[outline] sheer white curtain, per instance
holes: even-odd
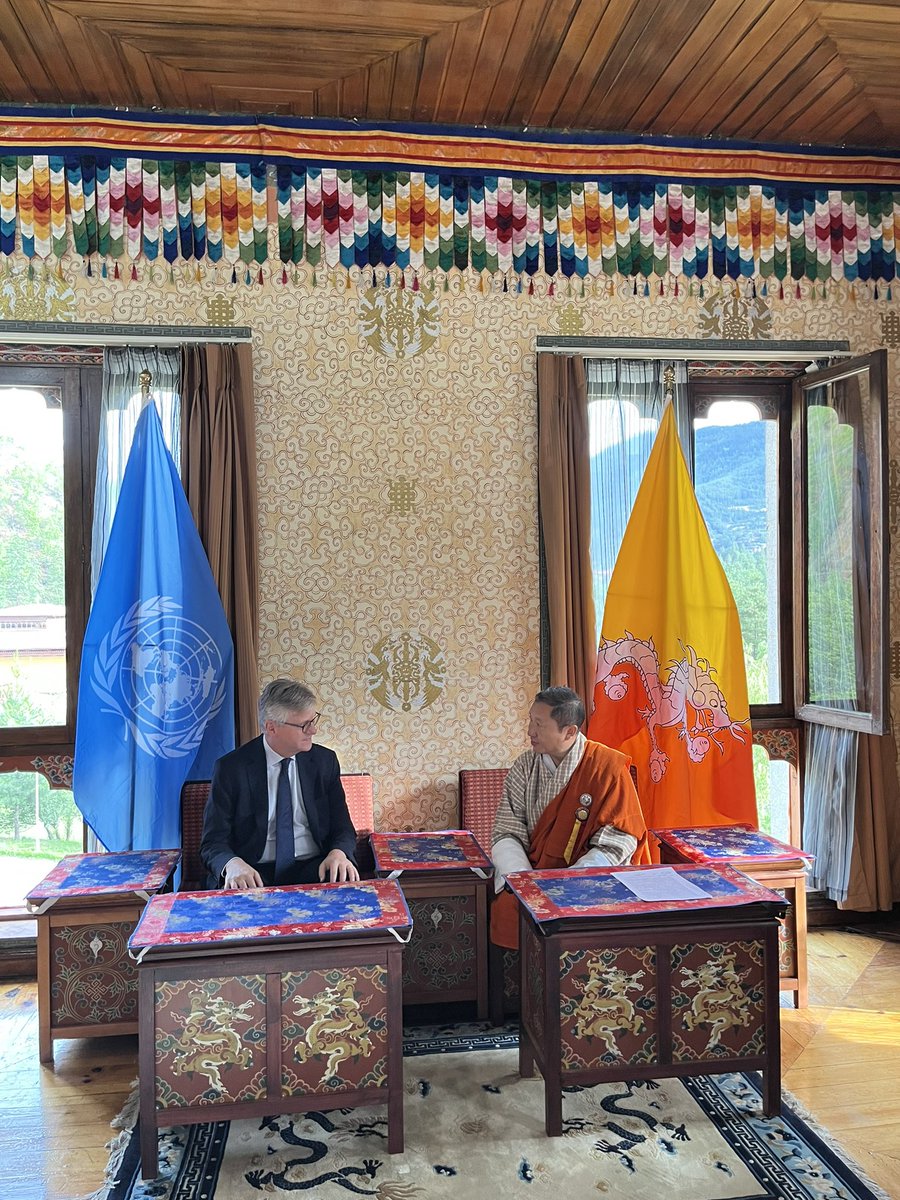
[[[151,373],[151,392],[156,402],[167,446],[180,470],[180,408],[179,387],[181,352],[179,348],[127,347],[107,347],[104,352],[103,386],[92,531],[92,595],[96,588],[135,428],[141,409],[140,372],[146,369]]]
[[[666,370],[673,370],[672,390],[677,427],[690,466],[690,427],[687,403],[687,370],[684,361],[591,359],[586,362],[591,473],[591,556],[597,629],[600,630],[609,580],[660,421],[666,397]]]
[[[869,631],[869,549],[862,517],[869,509],[867,473],[857,445],[861,416],[858,392],[848,394],[846,383],[816,388],[807,393],[807,486],[809,491],[807,608],[808,612],[807,650],[811,700],[850,712],[869,705],[867,661],[859,640]],[[857,804],[860,734],[853,730],[806,723],[803,846],[816,856],[809,883],[839,903],[848,898]]]
[[[810,873],[809,887],[823,891],[830,899],[840,902],[847,898],[853,843],[857,782],[857,768],[859,736],[855,731],[812,724],[806,724],[806,757],[804,777],[804,809],[802,846],[816,857]]]

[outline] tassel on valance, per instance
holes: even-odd
[[[580,280],[619,276],[659,285],[664,280],[768,280],[815,283],[896,280],[900,242],[900,191],[869,186],[849,190],[762,183],[720,185],[506,177],[495,174],[456,176],[424,171],[382,170],[257,163],[37,154],[0,157],[0,255],[20,254],[33,262],[60,260],[68,251],[133,267],[139,262],[221,262],[253,273],[270,258],[270,212],[276,229],[271,243],[279,263],[323,270],[384,268],[404,272],[467,270],[494,275]]]

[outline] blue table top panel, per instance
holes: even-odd
[[[472,833],[467,830],[447,830],[416,833],[409,832],[393,833],[373,833],[370,837],[376,869],[382,872],[463,869],[491,871],[492,863]]]
[[[723,860],[735,862],[776,862],[797,861],[810,864],[815,858],[801,849],[783,842],[748,825],[739,824],[731,826],[694,827],[667,829],[655,829],[651,831],[663,844],[669,846],[685,859],[699,863]]]
[[[574,868],[511,873],[507,880],[509,886],[537,923],[569,918],[618,917],[677,911],[685,912],[766,902],[785,908],[784,898],[730,867],[722,865],[698,866],[687,864],[662,867],[637,867]],[[690,900],[640,900],[614,874],[650,870],[673,870],[707,893],[706,897]]]
[[[165,882],[179,860],[180,852],[176,850],[144,850],[113,853],[76,854],[64,857],[50,873],[28,893],[26,899],[29,904],[39,904],[47,900],[105,894],[118,894],[157,891]]]
[[[403,893],[395,881],[377,880],[356,882],[262,888],[244,891],[230,890],[174,893],[151,898],[129,942],[129,950],[185,945],[201,945],[260,939],[284,940],[365,931],[375,932],[409,927],[412,922]]]

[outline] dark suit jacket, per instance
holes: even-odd
[[[261,736],[218,759],[214,767],[210,792],[205,810],[200,852],[210,874],[210,888],[220,887],[223,867],[236,854],[256,868],[265,847],[268,821],[268,793],[265,750]],[[324,856],[334,849],[341,849],[353,861],[356,844],[356,835],[346,804],[337,756],[329,749],[314,743],[310,750],[296,754],[297,772],[310,829]]]

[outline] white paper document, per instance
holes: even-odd
[[[625,872],[612,872],[613,876],[639,899],[646,901],[668,901],[702,899],[708,898],[709,894],[672,868],[662,866],[643,870],[636,870]]]

